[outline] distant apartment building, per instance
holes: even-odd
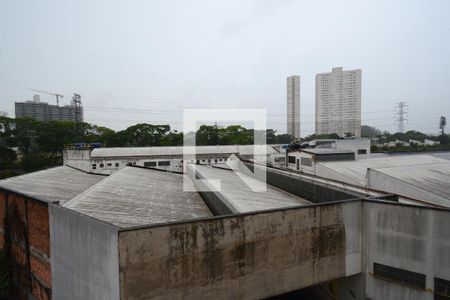
[[[291,76],[287,77],[287,133],[294,139],[300,139],[300,76],[296,75]]]
[[[83,106],[76,106],[72,101],[72,104],[63,106],[52,105],[45,102],[41,102],[39,95],[33,95],[33,101],[15,102],[15,114],[16,118],[29,117],[41,121],[63,120],[64,121],[77,121],[84,122]]]
[[[316,75],[316,134],[329,134],[336,133],[342,135],[349,133],[357,137],[361,136],[361,69],[343,71],[342,67],[332,68],[331,73],[321,73]]]

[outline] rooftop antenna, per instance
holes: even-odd
[[[395,109],[395,113],[397,125],[398,125],[397,132],[404,133],[405,133],[405,121],[408,121],[407,116],[408,105],[407,105],[405,101],[403,101],[397,103]]]
[[[55,96],[56,96],[57,107],[58,105],[59,107],[59,99],[60,97],[63,98],[63,95],[58,94],[54,93],[41,90],[39,90],[28,88],[28,90],[33,91],[39,93]]]

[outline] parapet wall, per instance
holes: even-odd
[[[90,154],[91,150],[81,150],[65,149],[63,153],[63,161],[64,165],[65,165],[87,172],[91,172],[91,167]]]
[[[323,205],[218,218],[125,231],[119,231],[119,254],[121,299],[178,298],[196,299],[205,298],[251,299],[268,297],[361,272],[361,202],[356,201],[329,205]]]
[[[117,227],[97,220],[69,209],[55,205],[49,205],[51,232],[51,239],[53,286],[53,293],[54,299],[70,299],[74,300],[97,299],[119,299],[119,284]]]
[[[432,208],[370,200],[352,200],[218,217],[126,229],[119,229],[65,208],[51,206],[52,257],[53,287],[55,298],[94,299],[202,299],[206,298],[249,299],[269,297],[328,281],[338,279],[338,292],[342,299],[433,299],[436,292],[443,289],[438,283],[450,283],[450,210]],[[377,274],[375,264],[384,266],[388,272]]]
[[[436,283],[439,279],[447,281],[450,285],[450,215],[448,210],[444,210],[388,204],[381,205],[371,202],[366,202],[365,241],[366,297],[370,299],[445,299],[434,296],[437,291]],[[383,280],[378,278],[374,270],[375,263],[397,268],[401,272],[414,272],[425,278],[423,289],[412,285],[395,283],[392,279]],[[447,286],[447,297],[450,297],[450,290]]]
[[[366,196],[348,190],[340,189],[334,186],[319,183],[311,178],[306,178],[298,174],[288,172],[272,168],[266,168],[267,171],[266,176],[267,183],[280,189],[288,192],[305,199],[313,203],[318,203],[329,202],[330,200],[335,201],[345,200],[363,197]],[[261,168],[261,166],[245,163],[252,171],[254,167]]]

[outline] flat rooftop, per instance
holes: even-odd
[[[255,192],[234,172],[225,168],[220,168],[208,166],[195,165],[196,170],[204,179],[220,179],[221,183],[221,187],[219,193],[239,212],[250,212],[254,211],[286,207],[311,204],[311,202],[274,187],[267,184],[267,190],[264,192]],[[262,184],[258,180],[241,173],[239,174],[251,182],[255,182],[257,184]]]
[[[126,167],[118,172],[111,175],[65,204],[63,206],[98,219],[124,228],[136,226],[185,220],[204,217],[209,217],[213,215],[201,197],[197,192],[183,192],[183,175],[169,172],[133,167]]]
[[[69,200],[78,195],[105,178],[106,176],[91,174],[65,166],[61,166],[27,174],[0,180],[0,187],[11,191],[47,202],[64,202]]]

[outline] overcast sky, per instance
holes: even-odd
[[[296,74],[301,75],[301,127],[302,137],[314,131],[314,96],[315,74],[330,71],[332,67],[341,66],[345,69],[362,68],[362,123],[395,132],[394,107],[396,102],[407,101],[409,106],[409,123],[406,128],[437,133],[440,114],[450,118],[450,1],[392,1],[274,1],[210,1],[92,1],[39,1],[3,0],[0,5],[0,111],[6,111],[13,117],[14,101],[30,100],[33,92],[26,90],[32,88],[58,92],[64,94],[63,103],[68,103],[73,92],[82,94],[86,121],[110,127],[117,130],[138,122],[167,123],[181,130],[182,108],[239,107],[268,109],[269,127],[286,133],[286,76]],[[55,103],[54,97],[42,95],[41,100]]]

